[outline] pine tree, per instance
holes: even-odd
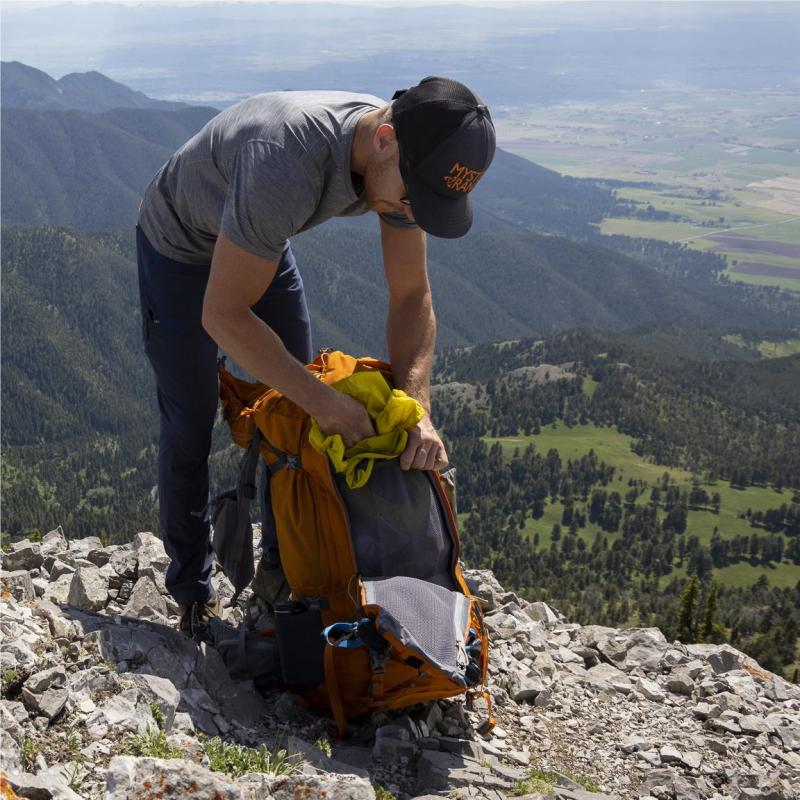
[[[679,603],[678,632],[677,638],[683,643],[694,643],[697,638],[696,618],[700,593],[700,581],[695,575],[687,583],[680,596]]]
[[[706,642],[713,641],[718,630],[719,626],[715,622],[716,613],[718,609],[717,584],[712,582],[708,590],[705,601],[705,607],[703,617],[703,624],[700,639]]]

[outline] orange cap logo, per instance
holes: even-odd
[[[483,171],[471,169],[456,162],[451,168],[449,174],[445,175],[443,179],[448,188],[465,193],[471,191],[474,186],[483,174]]]

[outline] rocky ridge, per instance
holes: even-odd
[[[276,799],[459,798],[554,797],[575,800],[614,798],[790,800],[800,785],[800,690],[730,646],[668,642],[656,628],[617,629],[570,623],[543,602],[529,603],[502,589],[489,571],[466,571],[474,592],[482,600],[492,638],[489,688],[498,725],[490,735],[477,733],[487,714],[484,701],[443,701],[358,721],[345,741],[333,738],[328,715],[307,709],[287,691],[258,692],[251,681],[233,681],[218,650],[177,633],[177,606],[163,587],[168,559],[159,538],[139,532],[130,544],[104,547],[97,537],[68,541],[59,528],[36,542],[18,542],[3,556],[0,607],[2,694],[0,701],[0,796],[7,798],[199,798]],[[242,606],[225,610],[227,621],[263,623],[264,610],[252,596]],[[213,582],[224,599],[233,595],[227,579],[219,572]]]

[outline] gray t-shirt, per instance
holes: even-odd
[[[284,92],[261,94],[234,105],[212,119],[165,163],[146,189],[139,211],[139,225],[155,249],[167,258],[186,263],[210,263],[218,232],[249,252],[269,260],[279,260],[287,238],[333,217],[366,214],[365,197],[354,188],[350,165],[351,147],[358,119],[366,112],[386,104],[376,96],[343,92]],[[400,227],[417,227],[400,214],[380,214],[388,223]]]

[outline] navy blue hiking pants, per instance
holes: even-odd
[[[204,513],[209,497],[208,459],[218,398],[217,346],[201,325],[201,312],[211,265],[178,263],[158,253],[137,226],[137,256],[145,351],[155,372],[160,419],[158,466],[159,509],[161,534],[171,562],[166,575],[166,586],[177,602],[184,605],[209,599],[212,593],[210,577],[213,563],[209,521]],[[312,360],[310,323],[301,279],[291,250],[287,242],[274,279],[252,311],[275,331],[291,354],[305,364]]]

